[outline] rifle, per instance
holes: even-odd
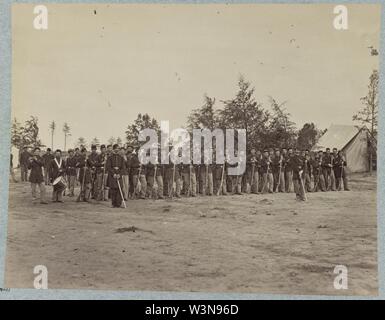
[[[344,166],[344,160],[341,156],[340,161],[341,159],[340,167],[341,165],[341,173],[339,178],[339,182],[338,191],[341,191],[342,189],[343,178]]]
[[[87,164],[88,157],[86,154],[84,169],[82,182],[79,195],[78,196],[76,201],[79,202],[80,202],[82,195],[84,191],[85,177],[86,176]],[[83,200],[85,196],[86,195],[83,195]]]
[[[101,189],[102,193],[101,200],[103,201],[105,200],[104,195],[105,197],[105,191],[104,193],[105,187],[105,177],[106,161],[106,155],[104,155],[102,165],[103,163],[103,171],[102,184]]]
[[[172,200],[173,198],[174,190],[174,186],[175,174],[176,166],[174,162],[173,167],[172,182],[171,190],[170,191],[169,196]],[[175,187],[176,189],[176,186]]]
[[[158,196],[158,190],[157,175],[157,164],[155,164],[154,167],[154,178],[153,187],[154,191],[153,189],[153,195],[155,192],[155,198],[159,197]]]
[[[223,183],[224,177],[225,165],[225,161],[222,166],[221,179],[220,185],[218,190],[217,191],[217,195],[218,197],[221,191],[222,193]]]
[[[267,183],[269,171],[270,169],[270,157],[269,155],[267,163],[267,167],[266,178],[264,178],[264,182],[262,190],[262,193],[264,193]]]
[[[255,157],[253,157],[252,160],[252,174],[250,184],[250,192],[252,192],[252,187],[254,182],[255,166]]]
[[[320,177],[321,171],[322,157],[320,157],[319,164],[318,168],[317,181],[313,189],[314,192],[316,192],[319,184]]]
[[[276,187],[276,188],[275,192],[279,192],[278,191],[281,186],[281,176],[282,166],[282,162],[283,158],[281,154],[279,162],[279,168],[278,183]]]
[[[140,177],[141,175],[141,170],[142,168],[140,163],[137,179],[137,182],[135,188],[135,196],[136,196],[140,193],[141,189]]]
[[[207,195],[208,191],[208,164],[205,164],[205,172],[206,170],[205,179],[205,195]]]
[[[188,196],[190,196],[191,198],[192,194],[192,165],[190,162],[189,167],[189,185]]]

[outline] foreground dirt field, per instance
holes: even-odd
[[[376,178],[359,175],[352,178],[351,192],[334,192],[309,194],[307,203],[296,203],[293,194],[253,195],[214,197],[203,197],[192,199],[147,201],[141,200],[129,201],[127,209],[111,209],[110,203],[94,204],[76,203],[73,198],[65,197],[65,204],[32,204],[29,184],[10,184],[8,239],[6,266],[6,286],[13,288],[33,288],[33,269],[35,265],[46,265],[49,273],[49,288],[137,290],[158,291],[312,294],[377,295],[377,251]],[[349,290],[334,290],[334,265],[347,265]]]

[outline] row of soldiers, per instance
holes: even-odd
[[[120,147],[116,145],[112,146],[101,145],[99,153],[96,146],[92,146],[89,154],[85,148],[69,149],[67,159],[62,159],[61,151],[57,150],[53,155],[49,149],[41,158],[41,167],[44,167],[44,180],[46,184],[53,183],[58,177],[63,176],[67,184],[68,196],[73,197],[76,184],[80,184],[80,192],[77,201],[88,201],[94,199],[100,201],[112,200],[113,207],[120,207],[122,200],[141,198],[162,199],[166,197],[174,197],[204,195],[217,195],[253,193],[295,192],[297,200],[305,200],[307,192],[342,190],[342,184],[345,190],[349,190],[346,172],[346,160],[340,151],[334,148],[332,153],[328,147],[325,152],[321,151],[312,154],[309,150],[302,151],[290,148],[257,150],[252,148],[246,158],[246,171],[240,175],[229,175],[228,170],[238,164],[203,164],[183,163],[175,165],[171,162],[167,164],[155,164],[151,163],[144,165],[140,163],[137,153],[133,146]],[[53,201],[62,201],[62,191],[55,192],[54,186]]]

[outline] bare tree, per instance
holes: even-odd
[[[63,126],[64,140],[64,150],[66,150],[67,139],[67,135],[68,136],[72,135],[70,133],[70,128],[68,124],[66,123],[65,122]]]
[[[51,131],[51,148],[53,151],[54,132],[56,128],[56,123],[53,121],[52,121],[49,127]]]
[[[364,107],[353,116],[353,120],[359,122],[363,125],[369,125],[371,134],[374,136],[377,130],[378,120],[378,86],[379,76],[377,70],[373,70],[373,71],[369,79],[368,94],[360,99],[364,106]]]
[[[369,78],[368,94],[360,99],[363,105],[363,108],[353,115],[353,120],[358,122],[362,125],[368,125],[370,128],[370,132],[371,136],[370,138],[371,144],[369,150],[369,171],[372,172],[373,160],[373,155],[375,151],[375,147],[374,138],[377,132],[378,118],[378,85],[379,77],[378,70],[373,70],[373,71]]]

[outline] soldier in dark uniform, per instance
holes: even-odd
[[[330,148],[326,148],[326,152],[323,154],[322,163],[322,168],[325,182],[326,190],[331,191],[329,190],[335,191],[334,173],[332,172],[333,164],[332,156],[330,153]]]
[[[115,144],[113,147],[113,153],[108,157],[106,165],[109,177],[108,179],[112,204],[112,207],[116,208],[120,208],[122,203],[122,188],[121,190],[122,182],[121,173],[125,168],[125,162],[123,158],[119,153],[119,144]]]
[[[263,182],[262,193],[266,193],[268,191],[269,193],[273,193],[273,185],[274,181],[273,179],[272,166],[271,168],[272,163],[271,159],[269,155],[269,151],[268,150],[264,150],[263,157],[261,163],[261,170],[263,178]]]
[[[312,163],[309,152],[308,154],[304,153],[304,163],[303,174],[302,178],[304,183],[304,185],[306,192],[312,192],[311,184],[312,168]]]
[[[54,157],[50,148],[47,148],[46,153],[42,156],[44,164],[44,177],[45,183],[47,186],[50,182],[49,171],[49,167]]]
[[[181,168],[180,164],[174,164],[170,158],[170,162],[169,164],[165,164],[165,179],[167,186],[167,193],[168,197],[172,197],[174,196],[178,198],[180,198],[181,190],[181,171],[180,173]],[[175,187],[174,189],[174,185],[175,183]]]
[[[97,152],[97,146],[92,144],[91,149],[91,153],[88,157],[87,161],[87,165],[90,170],[91,174],[91,198],[93,199],[97,199],[97,191],[96,174],[96,170],[99,165],[100,167],[99,159],[100,161],[99,156]]]
[[[105,189],[107,182],[107,176],[108,176],[106,168],[107,156],[107,150],[105,146],[106,145],[101,145],[100,148],[100,153],[98,156],[96,171],[96,176],[97,196],[97,200],[100,201],[105,201],[108,199],[108,195],[105,194]]]
[[[36,147],[33,152],[33,155],[29,158],[28,163],[29,161],[28,167],[31,171],[30,173],[29,180],[31,184],[32,194],[33,200],[36,200],[36,188],[38,187],[40,190],[40,203],[43,204],[47,204],[46,200],[45,199],[45,187],[42,168],[43,168],[44,164],[42,157],[40,157],[40,148]]]
[[[342,184],[343,182],[344,190],[346,191],[350,191],[348,184],[348,178],[346,173],[346,169],[347,164],[346,160],[341,151],[338,151],[338,152],[333,162],[333,168],[336,180],[336,186],[337,190],[341,190],[342,188]]]
[[[127,152],[126,148],[122,147],[120,149],[120,154],[122,157],[125,163],[125,167],[121,172],[123,184],[121,185],[122,189],[124,200],[128,200],[129,196],[129,181],[128,162]]]
[[[81,149],[81,155],[78,157],[77,162],[77,166],[79,169],[79,180],[81,188],[78,200],[82,200],[83,201],[88,202],[90,195],[92,177],[91,176],[91,171],[89,167],[87,152],[86,148]]]
[[[294,156],[292,147],[291,149],[290,147],[288,150],[288,152],[285,156],[284,154],[284,161],[285,181],[285,191],[288,193],[292,192],[293,184],[293,169],[291,163],[292,157]]]
[[[195,171],[196,167],[192,164],[192,159],[188,162],[190,163],[185,163],[181,164],[181,170],[183,181],[183,185],[184,193],[186,196],[195,197],[196,195],[196,175]]]
[[[132,166],[136,164],[136,160],[134,159],[136,156],[133,152],[134,148],[132,147],[134,146],[128,145],[126,147],[126,157],[127,155],[126,168],[128,173],[129,179],[128,187],[129,193],[128,197],[131,198],[135,197],[134,196],[134,192],[135,188],[133,178],[135,169]]]
[[[296,199],[300,201],[304,201],[306,200],[305,196],[305,192],[302,178],[303,170],[303,163],[299,150],[296,150],[296,152],[293,156],[291,160],[291,166],[293,170],[293,178],[294,190],[296,194]]]
[[[225,195],[227,194],[226,185],[226,169],[225,162],[222,164],[217,163],[216,159],[214,159],[213,168],[213,181],[214,185],[213,189],[215,195]],[[194,164],[195,170],[199,170],[199,166]]]
[[[284,176],[284,172],[282,168],[283,158],[281,154],[279,149],[277,149],[274,156],[272,160],[272,167],[274,182],[274,189],[273,187],[274,192],[284,192],[285,188]]]
[[[253,188],[253,186],[255,183],[256,170],[255,165],[255,152],[256,152],[255,148],[252,148],[246,158],[246,163],[245,182],[245,189],[246,193],[251,193]]]
[[[79,173],[80,169],[78,167],[78,165],[77,165],[80,160],[81,156],[80,150],[78,147],[74,149],[75,154],[74,155],[74,156],[76,160],[75,167],[76,165],[76,185],[79,185]]]
[[[68,196],[73,198],[74,194],[74,190],[76,181],[76,169],[77,171],[76,165],[78,160],[77,159],[74,154],[74,152],[71,148],[68,152],[69,156],[66,161],[66,170],[69,193]]]
[[[206,195],[212,196],[213,194],[213,178],[212,165],[208,163],[205,163],[205,160],[202,161],[204,162],[199,165],[199,190],[201,194],[201,195],[205,196]]]
[[[30,154],[27,147],[23,147],[22,151],[19,157],[19,161],[21,177],[21,181],[24,182],[28,181],[28,169]]]
[[[63,177],[65,174],[65,162],[62,158],[61,154],[62,154],[60,149],[55,150],[55,156],[50,165],[50,171],[49,175],[52,183],[59,177]],[[63,202],[62,197],[63,191],[65,190],[65,186],[63,189],[61,185],[56,184],[53,187],[52,201],[55,202]]]
[[[140,162],[137,153],[132,152],[129,157],[128,159],[130,170],[130,179],[132,182],[132,198],[136,198],[145,199],[146,195],[146,185],[142,185],[143,179],[141,179],[142,175],[145,175],[145,169]]]
[[[313,192],[317,192],[320,190],[324,192],[326,191],[325,183],[323,174],[322,169],[322,159],[323,153],[324,152],[320,151],[315,155],[315,157],[312,162],[312,169],[314,180],[314,185]]]

